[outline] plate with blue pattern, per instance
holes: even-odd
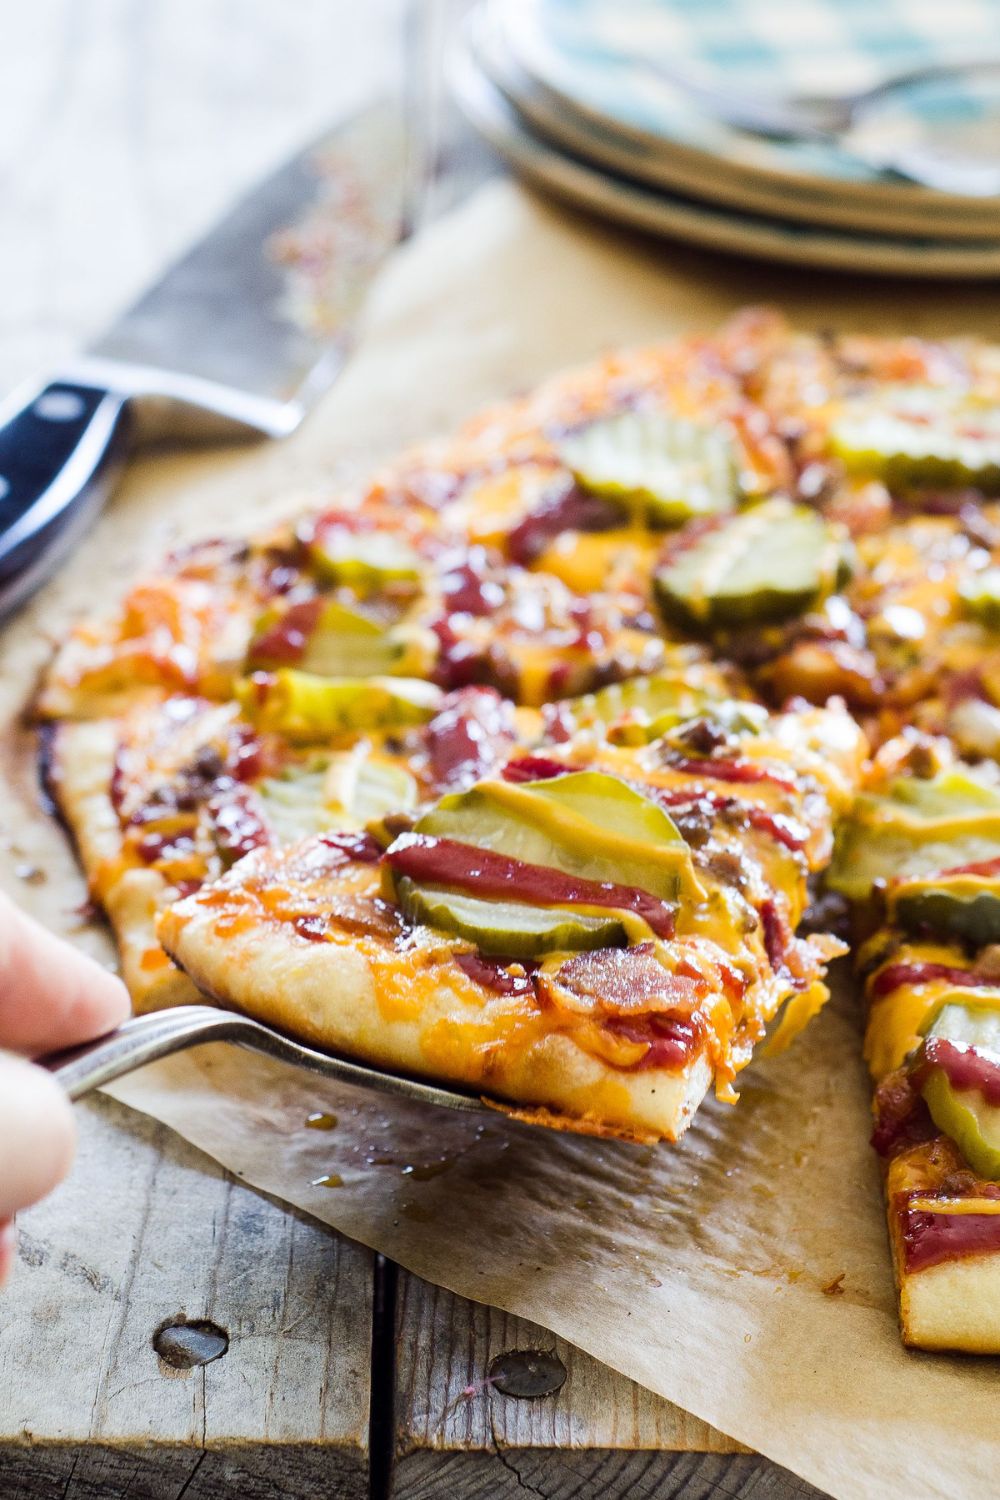
[[[846,232],[733,211],[718,205],[669,193],[601,169],[535,136],[480,67],[466,42],[453,48],[449,72],[453,91],[466,116],[523,177],[561,198],[600,215],[657,235],[760,260],[870,274],[969,279],[1000,278],[1000,240],[981,242]]]
[[[969,79],[903,93],[841,141],[782,141],[753,136],[714,119],[656,72],[657,57],[709,86],[725,85],[754,95],[845,94],[897,73],[933,62],[979,59],[991,47],[1000,58],[1000,0],[800,0],[778,5],[772,0],[484,0],[474,20],[473,47],[484,69],[535,132],[596,163],[661,187],[806,222],[952,238],[988,238],[1000,233],[1000,199],[968,197],[918,186],[883,166],[887,155],[931,132],[976,134],[988,152],[1000,133],[1000,92],[986,99]]]

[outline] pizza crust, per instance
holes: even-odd
[[[582,1131],[599,1127],[621,1134],[675,1140],[683,1133],[711,1083],[711,1066],[703,1054],[682,1070],[623,1071],[582,1050],[567,1034],[550,1030],[526,1043],[514,1034],[509,1007],[479,988],[477,1006],[470,1008],[469,985],[452,965],[438,965],[436,984],[424,988],[411,1016],[392,1014],[378,1000],[369,959],[356,946],[311,941],[298,936],[288,923],[218,931],[218,911],[199,905],[196,897],[177,903],[161,917],[158,932],[165,949],[201,990],[218,1000],[315,1046],[387,1068],[463,1085],[517,1105],[549,1110]]]
[[[117,939],[121,972],[137,1013],[200,1000],[196,987],[168,958],[160,946],[155,927],[158,914],[176,894],[155,870],[121,867],[122,842],[119,819],[111,799],[111,785],[119,733],[117,720],[63,721],[47,730],[44,762],[47,787],[74,842],[87,878],[91,897],[106,914]]]
[[[1000,1254],[984,1254],[948,1261],[911,1274],[899,1274],[900,1317],[904,1342],[911,1347],[935,1351],[950,1350],[960,1352],[997,1355],[1000,1351]]]

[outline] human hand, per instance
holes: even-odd
[[[75,1137],[72,1109],[60,1085],[46,1072],[26,1059],[78,1044],[112,1029],[127,1017],[130,1005],[124,984],[97,963],[46,931],[0,893],[0,1050],[0,1075],[0,1283],[9,1274],[14,1252],[14,1214],[44,1196],[63,1178],[72,1160]]]

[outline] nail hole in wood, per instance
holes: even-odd
[[[184,1370],[209,1363],[223,1356],[228,1351],[229,1339],[227,1332],[208,1320],[187,1321],[181,1316],[162,1325],[155,1333],[152,1340],[154,1350],[163,1362],[174,1369]]]
[[[534,1399],[554,1394],[561,1388],[568,1375],[562,1360],[553,1351],[535,1350],[515,1350],[498,1355],[491,1362],[488,1372],[489,1384],[502,1394],[519,1399]]]

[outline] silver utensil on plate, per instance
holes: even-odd
[[[643,67],[657,78],[685,93],[712,115],[730,126],[767,137],[844,143],[844,137],[901,94],[927,84],[1000,77],[1000,56],[930,64],[889,75],[867,88],[842,95],[766,95],[725,85],[708,83],[656,58],[642,58]],[[930,139],[901,143],[888,141],[879,164],[928,187],[969,196],[1000,195],[1000,98],[997,99],[995,131],[988,156],[970,155]],[[631,67],[638,59],[628,58]]]
[[[329,1054],[295,1041],[253,1019],[207,1005],[181,1006],[134,1017],[106,1036],[40,1060],[74,1100],[145,1065],[185,1049],[210,1042],[228,1042],[341,1082],[389,1095],[460,1110],[485,1111],[490,1107],[476,1093],[442,1087]]]

